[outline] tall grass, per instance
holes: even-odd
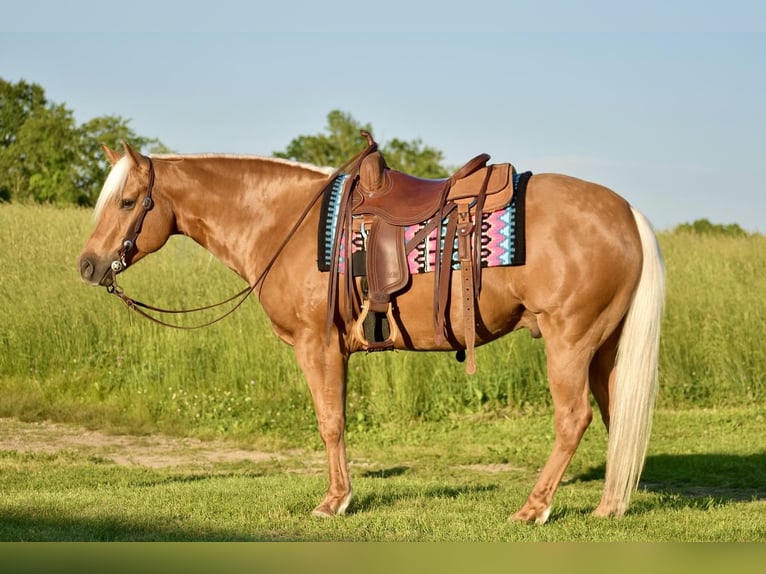
[[[732,237],[694,234],[686,232],[661,236],[661,242],[666,260],[668,283],[668,295],[661,347],[661,399],[663,404],[675,406],[710,406],[762,403],[766,398],[766,272],[766,236]]]
[[[225,321],[199,331],[178,331],[157,326],[136,316],[103,290],[86,287],[79,279],[75,260],[92,226],[88,210],[0,204],[0,416],[44,417],[133,430],[162,430],[201,434],[316,436],[310,397],[289,347],[278,341],[254,298]],[[677,408],[739,404],[763,400],[766,395],[766,347],[763,343],[766,314],[766,237],[714,238],[682,234],[660,236],[668,270],[668,302],[662,342],[660,404]],[[349,382],[349,427],[352,432],[365,432],[385,423],[418,420],[445,421],[460,414],[548,407],[544,345],[521,332],[478,350],[479,373],[470,378],[448,354],[422,353],[359,354],[351,358]],[[165,248],[120,277],[123,286],[130,295],[160,306],[185,307],[220,300],[244,287],[242,281],[187,238],[174,238]]]

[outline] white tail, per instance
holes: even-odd
[[[665,276],[663,260],[655,235],[647,219],[638,211],[632,210],[639,232],[643,254],[643,263],[640,280],[624,322],[616,360],[616,378],[610,411],[610,418],[606,472],[603,498],[596,514],[621,515],[627,510],[632,493],[637,487],[646,456],[658,383],[659,341],[665,296]]]

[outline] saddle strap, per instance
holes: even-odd
[[[474,220],[476,223],[476,228],[474,231],[474,263],[473,276],[475,296],[478,297],[481,291],[481,259],[482,237],[483,235],[482,226],[484,206],[487,194],[488,185],[491,178],[494,166],[491,165],[487,167],[486,176],[475,202],[474,209]]]
[[[475,306],[481,284],[481,249],[483,209],[486,196],[487,187],[492,173],[492,166],[489,166],[482,186],[473,204],[461,202],[457,205],[456,227],[458,242],[458,255],[461,271],[461,299],[463,314],[463,322],[466,353],[466,372],[472,375],[476,372],[475,355],[476,333],[476,321]],[[471,208],[473,208],[473,222],[471,218]],[[451,251],[449,255],[451,260]]]
[[[453,211],[449,216],[445,235],[443,252],[436,257],[443,262],[438,271],[434,273],[434,291],[434,317],[435,341],[439,344],[443,343],[446,332],[445,325],[449,313],[448,302],[450,289],[453,257],[455,240],[457,235],[457,218]],[[438,226],[441,227],[441,221]]]
[[[475,300],[474,277],[474,265],[471,242],[471,238],[475,227],[471,220],[468,205],[459,203],[457,217],[458,254],[461,270],[461,299],[463,310],[463,321],[466,352],[466,372],[473,375],[476,370],[474,349],[476,340],[475,329]]]

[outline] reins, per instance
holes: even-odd
[[[240,307],[264,280],[284,249],[305,220],[313,207],[319,199],[348,166],[361,161],[369,152],[369,147],[353,157],[333,172],[328,181],[311,200],[293,225],[253,284],[245,288],[236,294],[220,302],[191,309],[166,309],[150,305],[130,297],[116,284],[116,275],[127,268],[137,248],[136,242],[143,226],[144,219],[154,205],[152,195],[155,176],[153,162],[149,157],[149,181],[147,185],[147,193],[142,203],[142,210],[137,216],[130,235],[125,238],[118,254],[118,259],[112,262],[113,282],[107,288],[108,292],[117,296],[126,306],[146,319],[163,326],[177,329],[192,330],[203,328],[214,324],[229,316]],[[163,314],[191,314],[219,307],[239,299],[233,307],[215,319],[196,325],[186,326],[167,322],[151,315],[147,311]]]

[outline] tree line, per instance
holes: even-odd
[[[72,110],[65,105],[50,101],[40,85],[23,80],[13,83],[0,78],[0,202],[28,202],[93,206],[110,168],[100,147],[103,143],[115,148],[123,138],[145,153],[164,153],[170,151],[159,139],[136,133],[130,126],[130,121],[118,115],[99,116],[77,126]],[[325,133],[298,136],[289,143],[285,150],[273,152],[273,156],[326,166],[338,166],[364,148],[366,140],[359,134],[361,128],[372,132],[372,125],[359,123],[349,114],[335,110],[328,113]],[[394,139],[380,146],[391,167],[424,177],[445,177],[449,172],[443,165],[443,152],[424,144],[419,139],[408,141]]]
[[[28,202],[93,206],[110,168],[99,146],[103,143],[115,148],[123,138],[145,153],[164,153],[170,151],[159,139],[138,134],[129,125],[130,121],[118,115],[99,116],[77,126],[72,111],[65,105],[49,101],[42,86],[22,80],[14,84],[0,78],[0,202]],[[366,143],[359,130],[374,132],[371,124],[359,122],[349,114],[338,110],[328,113],[324,131],[318,134],[297,136],[283,150],[273,152],[273,156],[323,166],[339,166],[364,148]],[[443,152],[416,139],[408,141],[396,138],[380,143],[380,147],[390,167],[421,177],[434,178],[446,177],[455,169],[444,165]],[[673,231],[734,236],[749,235],[737,224],[720,225],[701,219],[677,226]]]
[[[689,233],[700,235],[714,235],[734,237],[743,237],[751,235],[738,224],[734,223],[728,224],[720,224],[714,223],[704,217],[703,219],[698,219],[691,223],[684,223],[677,226],[673,229],[674,232]]]
[[[15,84],[0,78],[0,201],[10,201],[84,205],[93,205],[109,169],[99,143],[114,145],[122,139],[130,140],[138,148],[154,152],[166,151],[165,146],[157,139],[138,135],[129,127],[129,121],[117,115],[99,116],[78,126],[71,110],[64,105],[49,101],[42,86],[22,80]]]

